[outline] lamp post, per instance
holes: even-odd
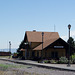
[[[28,43],[24,43],[26,47],[25,52],[25,59],[27,59],[27,55]]]
[[[69,31],[69,45],[68,56],[68,65],[66,66],[70,67],[70,31],[71,25],[69,23],[68,27]]]
[[[11,56],[11,41],[9,41],[9,60]]]
[[[42,46],[41,57],[43,60],[43,40],[44,32],[42,32]]]

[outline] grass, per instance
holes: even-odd
[[[18,66],[6,64],[0,64],[0,67],[5,69],[12,68],[17,68],[21,66]]]
[[[10,71],[5,71],[7,72],[3,71],[0,71],[0,75],[41,75],[39,74],[34,73],[22,72]],[[45,75],[45,74],[44,73],[44,75]]]
[[[25,68],[28,68],[28,69],[31,68],[32,66],[29,65],[29,66],[28,65],[11,64],[12,63],[0,64],[0,75],[40,75],[40,74],[36,74],[34,71],[33,73],[29,73],[29,72],[24,71]],[[21,70],[19,68],[21,68]],[[42,74],[41,75],[42,75]]]
[[[0,58],[8,58],[10,57],[8,56],[0,56]],[[11,59],[13,57],[11,56],[10,56]]]
[[[0,67],[5,69],[12,68],[26,68],[31,67],[33,66],[24,65],[20,65],[16,64],[18,65],[12,64],[0,64]]]
[[[27,65],[16,65],[14,64],[13,66],[12,64],[0,64],[0,75],[40,75],[40,74],[36,74],[36,73],[29,73],[29,72],[26,72],[23,70],[23,68],[25,69],[25,68],[30,67],[30,66]],[[22,70],[19,70],[15,68],[21,68]],[[12,68],[10,69],[10,68]],[[13,69],[14,68],[14,69]],[[23,71],[22,70],[23,70]]]
[[[33,67],[29,65],[22,65],[22,64],[20,65],[20,64],[11,63],[11,62],[8,63],[8,62],[4,61],[4,62],[0,62],[0,75],[40,75],[40,74],[38,74],[34,72],[33,73],[27,72],[25,71],[25,68],[29,69]],[[9,56],[0,56],[0,58],[9,58]],[[42,75],[42,74],[41,75]]]

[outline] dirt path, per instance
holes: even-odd
[[[18,64],[6,61],[4,61],[0,60],[0,75],[75,75],[75,73],[74,72],[62,71],[49,69],[36,67],[34,66],[26,65]]]

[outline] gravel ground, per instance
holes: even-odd
[[[6,61],[4,61],[0,60],[0,64],[9,65],[9,66],[10,67],[6,68],[0,66],[0,75],[75,75],[75,72],[65,71],[54,70],[52,69],[41,68],[33,66],[27,65],[18,64]],[[12,66],[11,67],[11,65],[12,65]],[[15,67],[14,68],[14,66],[15,66]]]

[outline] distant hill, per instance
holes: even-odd
[[[17,51],[16,47],[15,49],[14,47],[12,50],[11,48],[11,53],[13,53]],[[0,49],[0,51],[7,52],[10,50],[8,49]]]

